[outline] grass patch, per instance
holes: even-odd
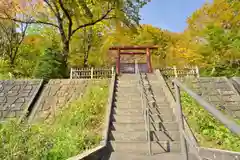
[[[234,134],[220,122],[217,120],[211,115],[193,99],[187,94],[188,93],[183,92],[181,98],[183,109],[184,114],[198,141],[200,145],[200,146],[212,148],[222,149],[235,151],[240,152],[240,137]]]
[[[67,106],[62,110],[57,112],[56,118],[50,122],[52,123],[40,123],[32,125],[26,124],[17,125],[16,120],[9,121],[0,125],[0,159],[11,160],[37,159],[46,160],[55,160],[66,159],[77,154],[78,154],[86,149],[96,146],[101,141],[101,129],[104,117],[105,107],[107,103],[108,91],[108,80],[103,80],[99,82],[90,82],[90,84],[87,88],[85,94],[81,97]]]

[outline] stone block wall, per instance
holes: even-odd
[[[197,93],[201,96],[207,101],[214,105],[214,106],[218,106],[221,110],[225,111],[235,117],[240,118],[240,95],[228,79],[224,77],[199,77],[201,78],[196,78],[191,80],[185,81],[186,85],[191,88]]]
[[[35,80],[0,80],[0,120],[5,120],[9,118],[23,118],[27,113],[33,103],[34,99],[39,91],[42,85],[42,81],[41,79],[37,79]]]
[[[34,109],[30,116],[29,120],[32,121],[45,120],[55,115],[56,110],[59,109],[64,106],[69,102],[80,97],[84,92],[89,80],[77,79],[53,79],[49,81],[49,82],[44,88],[39,98],[34,107]]]

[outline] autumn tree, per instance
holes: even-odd
[[[240,31],[239,33],[240,22],[239,24],[240,18],[239,11],[240,7],[239,2],[232,0],[215,0],[211,3],[206,4],[195,12],[193,14],[188,20],[188,27],[187,29],[191,36],[191,43],[194,43],[198,45],[197,53],[203,56],[203,60],[206,66],[213,69],[211,72],[212,76],[217,67],[219,66],[228,66],[232,64],[228,62],[231,62],[234,64],[240,57]],[[229,70],[229,68],[225,67],[225,69]],[[236,70],[240,68],[235,68]],[[223,70],[223,68],[220,69]]]
[[[30,0],[26,1],[20,1],[2,2],[6,6],[1,8],[0,15],[0,19],[6,19],[21,23],[28,24],[38,24],[51,26],[58,30],[61,37],[61,41],[63,61],[67,68],[67,59],[69,54],[70,48],[70,42],[74,34],[80,30],[86,27],[94,25],[104,20],[119,20],[125,24],[129,26],[133,26],[138,24],[139,18],[139,8],[146,4],[147,0],[138,0],[134,1],[128,0],[127,1],[121,0],[94,0],[96,1],[76,0],[70,1],[64,0]],[[15,16],[8,14],[7,9],[9,6],[15,10],[20,16]],[[28,19],[21,19],[22,15],[27,15]]]
[[[0,40],[0,44],[1,56],[8,61],[12,72],[14,73],[15,62],[19,52],[19,49],[24,39],[27,30],[28,24],[19,24],[15,22],[7,20],[3,20],[1,21],[0,22],[0,33],[1,35]]]

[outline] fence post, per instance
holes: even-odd
[[[93,79],[93,66],[91,69],[91,79]]]
[[[173,66],[175,78],[179,77],[177,75],[177,69],[175,65],[174,68]]]
[[[73,71],[71,67],[70,72],[70,79],[72,79],[72,75]]]
[[[112,66],[111,70],[111,74],[112,76],[110,77],[113,77],[114,73],[114,67]]]
[[[199,72],[198,66],[196,66],[196,75],[198,79],[200,77]]]

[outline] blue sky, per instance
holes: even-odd
[[[149,3],[140,10],[140,12],[142,19],[140,23],[143,24],[152,24],[152,25],[160,28],[167,29],[174,32],[182,32],[186,27],[187,26],[186,21],[187,17],[189,17],[194,11],[202,6],[208,0],[151,0],[151,2]]]

